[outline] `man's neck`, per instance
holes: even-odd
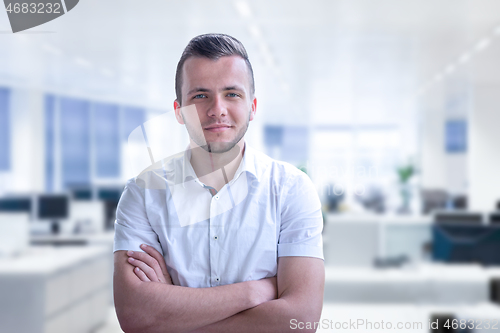
[[[243,157],[245,144],[243,139],[231,149],[224,153],[211,153],[206,151],[198,146],[194,147],[192,145],[190,162],[196,174],[201,182],[216,189],[218,191],[226,184],[233,179],[237,169],[241,162]]]

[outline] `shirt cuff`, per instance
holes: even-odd
[[[113,251],[114,252],[122,250],[129,251],[127,250],[139,252],[144,252],[140,247],[141,244],[146,244],[156,249],[159,253],[163,255],[163,253],[162,249],[157,246],[157,244],[151,244],[148,242],[141,241],[137,240],[139,241],[116,241],[114,242]]]
[[[278,244],[278,257],[293,256],[300,256],[320,258],[320,259],[324,260],[323,252],[323,248],[319,246],[306,245],[304,244],[284,243],[286,244]]]
[[[121,250],[125,250],[138,251],[145,252],[140,249],[140,244],[146,244],[155,248],[157,251],[163,255],[163,251],[159,242],[158,241],[158,236],[154,231],[136,230],[123,225],[116,221],[115,224],[115,230],[113,252]]]

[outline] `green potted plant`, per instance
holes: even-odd
[[[398,209],[399,213],[407,214],[411,212],[410,208],[411,192],[411,187],[409,183],[410,180],[415,173],[415,168],[411,162],[406,165],[398,167],[397,172],[399,180],[400,188],[400,192],[402,200],[402,206]]]

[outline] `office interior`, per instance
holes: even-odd
[[[173,117],[175,67],[184,47],[193,36],[209,32],[229,33],[244,43],[253,66],[258,104],[256,118],[250,123],[245,142],[274,158],[290,163],[308,174],[318,190],[324,217],[323,239],[326,276],[323,313],[317,332],[388,331],[387,322],[405,332],[443,331],[486,332],[497,329],[500,318],[500,131],[500,2],[493,0],[378,0],[250,1],[246,0],[133,2],[85,0],[57,19],[26,31],[12,34],[6,12],[0,10],[0,317],[5,332],[121,332],[112,301],[112,256],[114,212],[126,181],[155,161],[184,150],[189,140],[184,128]]]

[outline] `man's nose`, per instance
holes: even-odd
[[[219,96],[215,96],[209,110],[208,111],[208,116],[213,117],[219,117],[227,115],[227,109],[224,100]]]

